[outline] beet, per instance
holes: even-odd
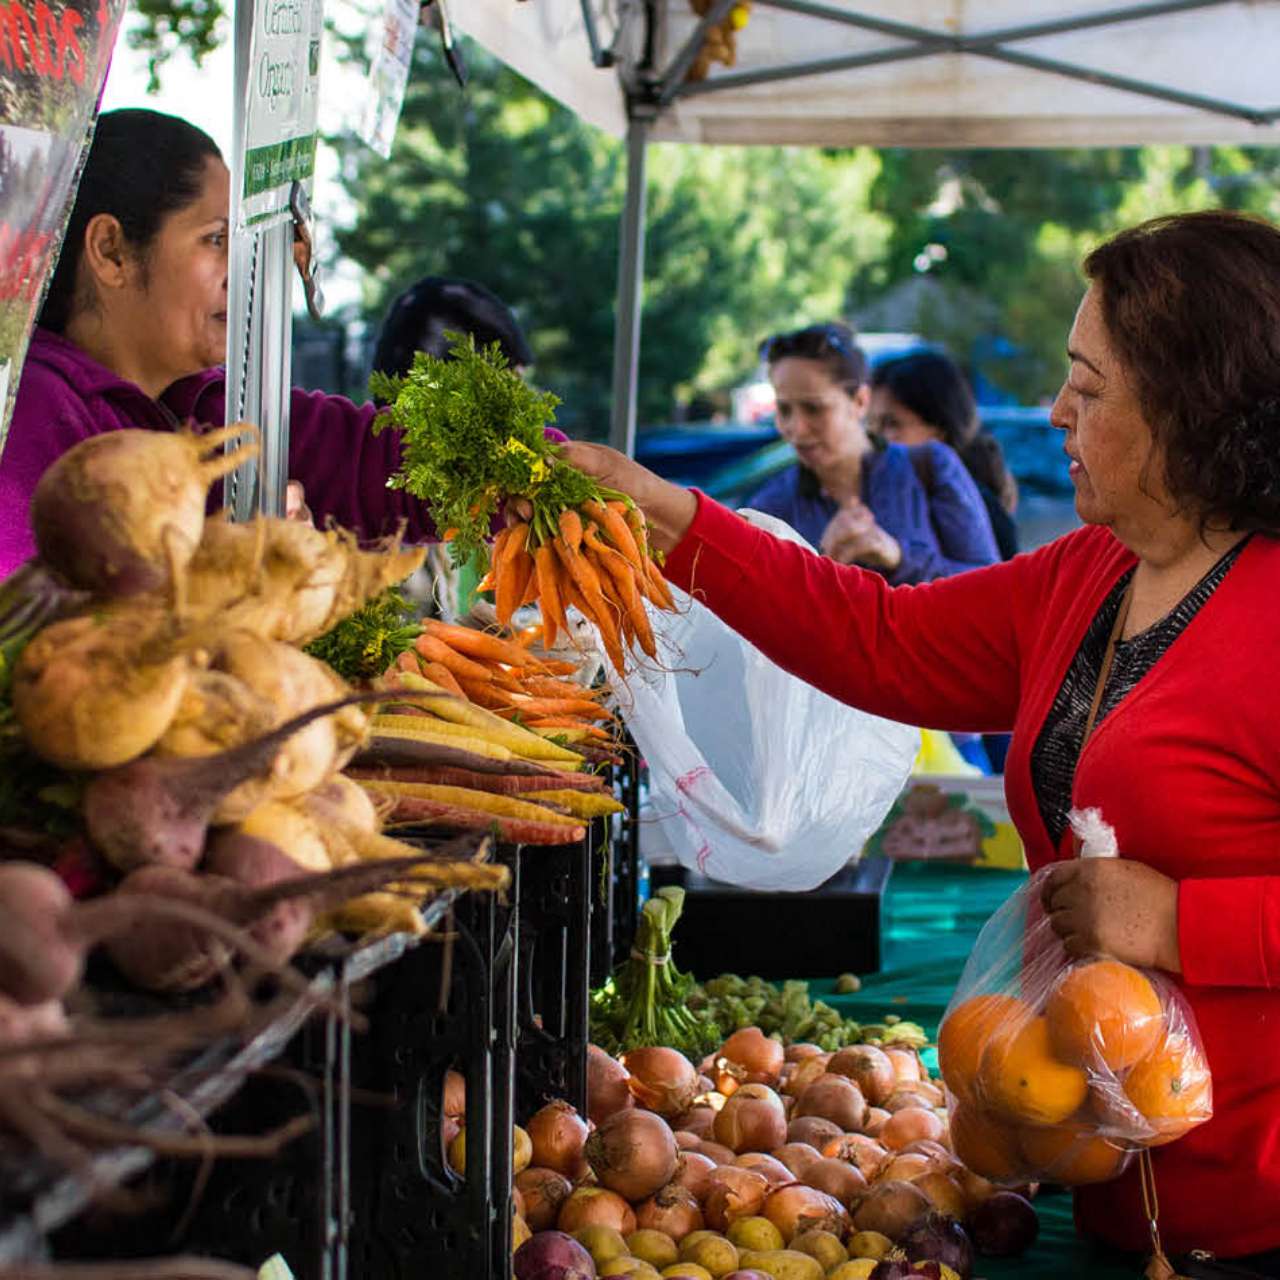
[[[905,1280],[914,1273],[911,1263],[904,1259],[887,1257],[879,1262],[870,1274],[872,1280]]]
[[[221,801],[247,778],[270,773],[282,743],[305,726],[354,703],[384,700],[383,693],[357,694],[310,709],[255,740],[214,755],[193,757],[145,757],[95,775],[86,787],[83,800],[83,816],[91,842],[118,870],[127,871],[152,862],[192,870],[201,859],[210,820]]]
[[[1020,1255],[1030,1248],[1038,1236],[1039,1222],[1034,1208],[1027,1199],[1011,1191],[998,1191],[975,1207],[966,1222],[974,1247],[983,1255],[997,1257],[1011,1257]]]
[[[932,1211],[908,1227],[899,1240],[898,1245],[912,1262],[933,1261],[944,1264],[952,1269],[964,1280],[969,1280],[973,1270],[974,1254],[973,1246],[963,1227],[953,1219],[942,1214]]]
[[[570,1235],[560,1231],[543,1231],[532,1236],[514,1254],[513,1265],[516,1280],[595,1280],[596,1270],[590,1253]]]

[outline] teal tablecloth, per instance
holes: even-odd
[[[860,993],[843,996],[834,995],[831,981],[810,983],[812,996],[830,1003],[845,1015],[861,1021],[878,1021],[891,1012],[922,1024],[932,1037],[983,922],[1026,878],[1026,873],[911,863],[896,865],[884,903],[882,971],[865,978]],[[1070,1196],[1062,1192],[1043,1193],[1035,1200],[1041,1223],[1040,1239],[1029,1253],[1018,1260],[980,1260],[977,1274],[989,1280],[1015,1276],[1043,1280],[1135,1280],[1141,1266],[1119,1265],[1100,1257],[1074,1235]],[[931,1049],[926,1055],[936,1070]]]

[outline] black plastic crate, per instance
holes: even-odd
[[[611,772],[612,789],[624,806],[624,811],[600,823],[593,837],[591,944],[591,985],[599,987],[627,957],[634,943],[639,890],[639,803],[643,763],[629,738],[624,744],[623,763]]]

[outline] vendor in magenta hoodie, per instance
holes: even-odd
[[[35,553],[28,513],[31,494],[47,465],[76,443],[100,432],[139,427],[168,431],[186,423],[224,423],[230,175],[212,138],[183,120],[143,109],[102,114],[84,171],[55,274],[26,358],[7,442],[0,457],[0,579]],[[294,389],[291,400],[289,475],[305,487],[307,503],[318,522],[328,517],[371,538],[394,530],[404,520],[410,540],[433,536],[423,504],[384,483],[399,465],[400,441],[393,429],[376,436],[368,429],[376,409],[336,396]]]

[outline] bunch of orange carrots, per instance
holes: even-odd
[[[673,598],[649,548],[646,523],[638,509],[621,501],[587,501],[578,509],[563,509],[557,520],[536,514],[530,523],[516,523],[500,533],[494,543],[489,581],[495,594],[498,621],[506,627],[520,605],[537,601],[542,611],[545,647],[553,648],[561,631],[568,635],[565,612],[572,605],[598,629],[608,658],[620,675],[625,674],[628,656],[638,647],[652,659],[657,659],[657,649],[644,601],[662,610],[674,609]]]
[[[401,655],[396,664],[402,670],[417,673],[470,702],[545,737],[561,739],[571,744],[575,751],[600,759],[612,758],[616,744],[616,722],[613,713],[599,703],[600,692],[565,678],[577,671],[577,664],[539,657],[530,650],[539,633],[534,629],[515,640],[463,626],[427,619],[413,649]]]

